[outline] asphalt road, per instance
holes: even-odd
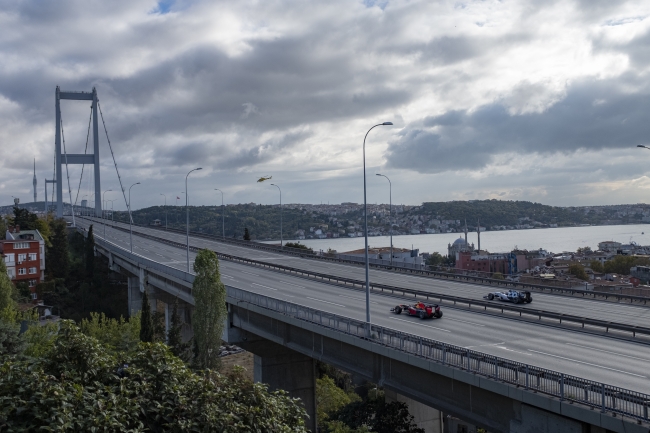
[[[407,316],[390,314],[389,309],[396,304],[404,301],[381,295],[371,295],[371,315],[373,323],[405,332],[486,353],[645,393],[650,393],[650,373],[647,368],[650,358],[650,347],[644,344],[547,326],[532,324],[501,317],[489,316],[472,312],[446,308],[442,319],[425,321]],[[361,320],[365,319],[365,299],[363,293],[347,288],[222,260],[220,263],[223,281],[226,285],[288,301],[340,315]],[[186,250],[143,238],[134,234],[134,253],[181,270],[186,270]],[[106,232],[108,241],[129,250],[129,233],[108,228]],[[103,228],[96,223],[94,236],[103,237]],[[190,251],[190,260],[196,255]],[[79,221],[79,226],[84,226],[85,222]],[[589,302],[597,306],[602,303]]]
[[[573,297],[533,292],[532,304],[518,305],[522,308],[536,309],[625,324],[650,327],[650,306]],[[223,253],[327,274],[360,280],[365,280],[364,268],[358,265],[342,264],[275,253],[190,236],[190,245],[202,248],[206,248]],[[491,291],[499,291],[504,289],[468,283],[457,282],[380,270],[370,268],[370,280],[373,282],[434,293],[459,296],[472,299],[482,299]],[[168,239],[173,241],[186,243],[186,236],[176,233],[162,231],[158,229],[133,226],[134,233],[139,232]],[[97,230],[101,230],[103,226],[96,223]],[[128,224],[120,224],[116,224],[128,229]],[[503,301],[492,301],[497,305]]]

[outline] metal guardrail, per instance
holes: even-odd
[[[436,300],[449,302],[455,305],[465,304],[469,310],[474,306],[483,307],[483,311],[492,310],[500,310],[502,315],[506,311],[519,313],[519,317],[527,316],[535,317],[539,320],[546,319],[558,320],[560,324],[566,322],[579,324],[583,327],[587,326],[603,328],[607,332],[614,330],[628,332],[635,338],[638,334],[650,336],[650,328],[646,327],[602,320],[529,308],[518,307],[513,305],[498,303],[412,289],[377,283],[370,283],[370,289],[375,292],[382,293],[390,292],[392,295],[399,294],[404,297],[410,297],[416,299]],[[240,257],[214,251],[219,258],[269,269],[291,273],[345,286],[351,285],[353,289],[356,285],[361,288],[365,287],[365,281],[344,277],[309,271],[299,268]],[[143,233],[138,233],[139,236],[177,247],[186,248],[185,244]],[[190,246],[190,251],[199,251],[200,247]],[[124,228],[116,227],[116,229],[124,231]]]
[[[610,412],[648,421],[648,407],[650,403],[650,395],[606,384],[479,352],[376,325],[371,325],[371,338],[367,338],[368,327],[366,322],[330,313],[293,303],[239,289],[228,287],[228,297],[242,301],[292,317],[403,352],[499,381],[505,382],[529,390],[557,397],[562,401],[575,402],[599,409],[603,412]]]
[[[610,299],[615,299],[619,302],[623,300],[647,304],[650,298],[641,296],[602,292],[525,283],[475,276],[457,274],[447,272],[415,269],[370,263],[371,267],[395,272],[415,274],[440,279],[464,281],[484,285],[545,292],[568,294],[575,296]],[[344,260],[311,253],[307,250],[275,246],[256,242],[242,241],[231,238],[204,234],[196,232],[191,232],[191,236],[224,243],[256,249],[320,260],[359,265],[363,263],[356,260]],[[164,231],[166,229],[156,226],[146,226],[134,224],[134,226]],[[178,234],[184,234],[187,232],[176,229],[168,229],[168,231]],[[107,225],[117,229],[124,230],[124,228],[111,224]]]
[[[368,331],[366,322],[292,303],[236,288],[227,285],[227,296],[242,301],[349,335],[397,350],[492,379],[512,384],[525,389],[557,397],[561,400],[579,403],[608,412],[624,415],[639,420],[649,421],[648,410],[650,403],[650,395],[606,384],[479,352],[377,325],[371,325],[370,332],[373,338],[367,339]],[[96,243],[105,249],[136,263],[183,280],[190,284],[194,279],[194,275],[131,253],[120,247],[102,239],[96,239]]]

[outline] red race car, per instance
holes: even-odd
[[[440,318],[444,315],[440,309],[439,305],[435,304],[426,304],[422,302],[419,302],[413,305],[403,305],[405,304],[398,305],[390,310],[392,312],[396,314],[401,314],[404,310],[408,315],[420,317],[420,319],[435,318]]]

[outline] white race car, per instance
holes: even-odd
[[[531,292],[527,291],[517,291],[512,289],[505,292],[492,292],[487,295],[487,300],[492,300],[497,299],[503,301],[507,301],[512,302],[516,304],[521,303],[528,303],[532,302]]]

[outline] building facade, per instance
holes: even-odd
[[[27,283],[30,288],[34,288],[37,284],[44,281],[45,277],[45,244],[42,235],[36,230],[21,231],[17,225],[15,228],[10,228],[6,233],[5,240],[0,241],[0,254],[4,260],[7,268],[8,275],[14,284],[22,282]]]

